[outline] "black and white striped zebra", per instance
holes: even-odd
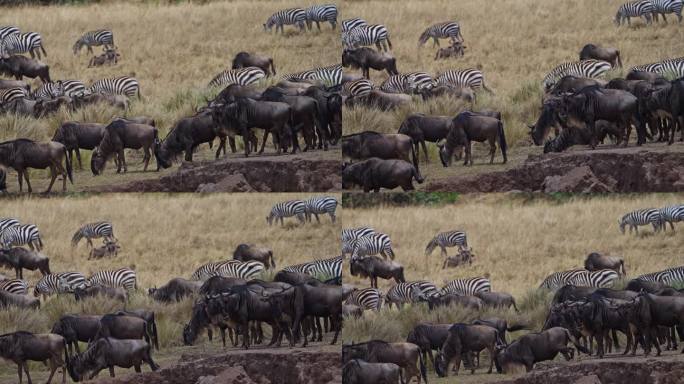
[[[433,48],[435,45],[440,46],[439,39],[442,38],[450,38],[452,42],[464,42],[460,29],[460,25],[456,22],[450,21],[436,24],[430,26],[420,35],[418,45],[419,47],[423,45],[431,38],[433,39]]]
[[[137,96],[139,99],[141,96],[139,83],[135,78],[127,76],[123,76],[121,77],[100,79],[94,82],[88,89],[91,93],[99,93],[119,95],[124,95],[128,97]]]
[[[32,93],[32,98],[38,100],[42,99],[47,100],[53,99],[64,95],[64,89],[63,85],[61,81],[54,82],[45,82]]]
[[[485,292],[491,292],[491,285],[490,280],[486,277],[475,277],[471,278],[450,280],[440,291],[441,294],[455,294],[465,296],[471,296],[476,293]]]
[[[9,35],[2,39],[2,45],[4,45],[4,53],[11,55],[25,53],[29,53],[32,59],[38,56],[38,59],[41,59],[41,51],[47,58],[47,54],[42,44],[42,38],[40,34],[35,32],[29,32],[27,33],[13,34]]]
[[[404,74],[392,75],[381,84],[380,88],[383,92],[392,93],[405,93],[407,94],[416,93],[424,89],[431,89],[435,84],[435,80],[428,74],[424,72],[410,72]]]
[[[315,277],[324,277],[328,279],[338,278],[342,276],[342,256],[337,256],[332,258],[316,260],[286,267],[283,270],[287,272],[293,272],[306,274]]]
[[[44,247],[37,226],[32,224],[28,224],[26,225],[18,225],[9,227],[2,231],[0,235],[0,248],[4,250],[9,250],[11,247],[16,246],[28,245],[30,249],[40,251]]]
[[[664,270],[661,276],[662,281],[661,282],[667,285],[672,285],[684,283],[684,266],[680,266],[678,267],[674,267]]]
[[[345,302],[346,304],[359,306],[365,310],[380,310],[382,306],[383,297],[382,293],[379,289],[375,288],[364,288],[362,289],[357,289],[353,290]]]
[[[556,84],[557,81],[566,76],[570,75],[578,77],[591,78],[595,78],[599,77],[608,71],[612,69],[612,65],[606,61],[590,59],[578,61],[562,63],[550,71],[545,77],[543,81],[544,90],[547,91]]]
[[[20,225],[20,221],[18,219],[12,218],[0,218],[0,234],[7,228]]]
[[[309,70],[293,73],[282,75],[282,80],[319,80],[331,87],[342,84],[342,64],[334,64],[327,66],[314,68]]]
[[[438,295],[439,291],[436,285],[428,281],[423,280],[419,281],[406,282],[397,284],[390,288],[385,295],[385,301],[390,309],[393,303],[399,308],[403,307],[403,304],[408,303],[416,303],[422,298]]]
[[[276,203],[272,208],[269,214],[266,219],[270,227],[272,224],[275,218],[276,224],[279,219],[282,225],[280,226],[284,225],[284,218],[289,217],[296,217],[300,223],[305,223],[305,203],[300,200],[293,200],[289,201]]]
[[[678,20],[681,24],[682,18],[682,8],[684,4],[681,0],[650,0],[650,1],[654,7],[654,11],[653,15],[657,23],[659,14],[667,24],[667,20],[665,14],[670,13],[674,13],[678,18]]]
[[[0,28],[0,41],[8,36],[16,34],[20,34],[20,29],[14,26],[3,26],[1,27]]]
[[[493,93],[491,89],[486,86],[483,73],[480,70],[472,68],[460,70],[448,70],[438,76],[435,80],[437,85],[446,85],[461,88],[469,87],[473,89],[481,88],[488,92]]]
[[[306,13],[302,8],[291,8],[289,9],[281,10],[271,15],[263,26],[264,26],[264,30],[270,32],[275,25],[276,29],[275,32],[277,33],[279,28],[284,35],[284,25],[296,25],[300,31],[305,31]]]
[[[238,260],[229,260],[227,261],[211,262],[204,264],[196,269],[194,273],[190,276],[192,280],[206,280],[210,278],[219,274],[219,271],[224,265],[238,262]]]
[[[336,220],[336,216],[335,214],[338,202],[335,198],[327,196],[315,196],[305,201],[305,213],[306,221],[312,221],[312,215],[316,217],[317,222],[321,223],[320,222],[318,214],[328,214],[330,217],[333,224]]]
[[[630,69],[630,72],[645,72],[658,73],[658,74],[662,73],[662,63],[660,62],[655,62],[657,63],[652,63],[641,65],[635,66]]]
[[[350,31],[355,28],[363,26],[367,26],[369,24],[364,19],[358,18],[352,18],[344,20],[341,23],[341,31],[342,33]]]
[[[435,248],[439,246],[441,250],[441,255],[445,257],[447,256],[447,247],[453,247],[457,246],[460,248],[468,248],[466,232],[458,230],[454,230],[452,231],[442,232],[437,234],[427,245],[425,251],[425,255],[427,256],[431,254]]]
[[[77,40],[73,46],[73,51],[74,55],[79,53],[83,46],[86,46],[89,53],[93,53],[92,46],[104,46],[105,49],[110,48],[114,48],[114,41],[113,32],[110,30],[101,29],[99,30],[89,31],[84,34]]]
[[[355,49],[359,47],[366,46],[375,45],[378,51],[383,50],[387,51],[392,48],[388,30],[384,25],[377,24],[375,25],[371,25],[359,26],[343,33],[342,36],[343,43],[346,49]]]
[[[361,96],[368,94],[373,90],[374,86],[373,81],[366,79],[359,79],[346,82],[342,85],[341,95],[346,97]]]
[[[232,69],[226,69],[214,77],[209,83],[209,87],[217,87],[219,86],[223,87],[234,84],[245,86],[255,83],[266,77],[266,73],[261,68],[253,67],[244,67],[246,68]]]
[[[660,74],[670,77],[680,79],[678,78],[684,77],[684,57],[678,57],[680,58],[667,59],[660,62]]]
[[[136,274],[132,269],[126,268],[126,267],[115,270],[102,270],[93,274],[86,280],[85,285],[90,286],[98,285],[116,288],[120,287],[128,290],[137,289]]]
[[[568,285],[603,288],[611,287],[614,285],[615,281],[619,279],[619,273],[610,269],[603,269],[605,270],[591,271],[582,271],[567,281]]]
[[[565,271],[555,272],[546,277],[542,283],[540,284],[540,288],[545,288],[551,290],[556,290],[566,285],[571,281],[577,276],[587,271],[583,269],[576,269],[574,270],[569,270]]]
[[[625,232],[625,227],[629,225],[629,231],[631,234],[633,229],[637,235],[638,233],[638,226],[641,226],[651,224],[653,227],[655,232],[659,232],[662,225],[662,221],[659,209],[650,208],[646,209],[641,209],[630,212],[626,214],[620,219],[618,221],[620,230],[623,235]]]
[[[216,274],[219,276],[226,277],[239,278],[248,280],[256,278],[263,272],[265,268],[264,264],[258,261],[247,261],[245,262],[236,260],[232,260],[232,262],[224,263],[217,269]]]
[[[342,247],[342,255],[352,252],[355,241],[359,238],[375,234],[375,230],[373,228],[365,226],[350,228],[344,228],[341,235]]]
[[[73,97],[76,95],[86,91],[87,87],[82,81],[78,80],[62,80],[61,82],[62,84],[63,94],[69,97]]]
[[[323,5],[314,5],[309,7],[305,9],[306,17],[306,23],[309,30],[311,30],[313,22],[315,22],[317,26],[319,31],[321,30],[320,26],[320,22],[329,22],[335,31],[337,23],[338,10],[335,4],[325,4]]]
[[[28,294],[29,285],[27,281],[19,279],[7,279],[9,280],[0,281],[0,290],[20,295],[24,295]]]
[[[375,233],[370,235],[359,238],[353,241],[352,260],[359,258],[381,254],[386,259],[389,257],[392,261],[396,257],[391,246],[391,239],[387,234],[379,233]]]
[[[644,274],[637,277],[636,276],[636,280],[655,282],[659,282],[663,283],[667,280],[668,280],[669,271],[667,270],[662,270],[664,271],[660,271]]]
[[[38,297],[39,295],[48,296],[53,294],[66,293],[73,293],[75,287],[79,287],[85,284],[86,280],[85,276],[78,272],[60,272],[62,273],[49,274],[42,277],[36,284],[34,288],[34,296]]]
[[[684,203],[679,205],[673,205],[661,208],[659,211],[663,228],[663,230],[666,230],[667,223],[669,223],[672,230],[674,231],[674,225],[673,223],[677,222],[684,221]],[[1,229],[1,223],[0,226]]]
[[[642,0],[640,1],[631,2],[621,5],[618,9],[614,21],[617,27],[618,26],[622,25],[626,19],[628,25],[631,25],[631,17],[643,17],[647,24],[651,24],[652,16],[656,9],[650,0]]]
[[[14,100],[26,98],[29,96],[25,88],[19,87],[11,87],[13,88],[0,89],[0,106],[8,104]]]
[[[82,238],[85,238],[88,246],[93,247],[92,239],[103,238],[104,242],[113,242],[117,240],[114,234],[113,225],[109,222],[101,221],[99,222],[89,223],[84,225],[75,232],[72,238],[71,243],[72,247],[76,247]]]

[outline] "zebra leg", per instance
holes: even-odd
[[[320,223],[319,217],[317,213],[313,213],[313,214],[315,217],[317,221],[317,223]]]

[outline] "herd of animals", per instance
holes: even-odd
[[[539,289],[555,291],[542,330],[521,336],[509,344],[505,333],[530,328],[525,324],[509,324],[505,319],[496,317],[480,317],[471,323],[439,324],[418,321],[408,334],[405,342],[387,342],[379,339],[343,344],[343,379],[345,383],[368,383],[372,382],[407,383],[414,377],[427,381],[427,356],[439,377],[446,377],[451,371],[458,373],[461,362],[474,373],[479,364],[479,353],[486,349],[490,359],[489,374],[495,365],[498,372],[511,372],[519,365],[530,371],[538,361],[553,360],[559,352],[568,360],[573,357],[573,349],[567,346],[570,341],[579,352],[593,354],[593,340],[597,343],[597,356],[603,358],[606,349],[619,348],[616,332],[625,334],[627,342],[624,353],[636,353],[637,344],[641,345],[647,356],[654,346],[659,354],[664,343],[667,349],[676,349],[675,329],[684,337],[684,290],[676,290],[670,286],[684,284],[684,267],[680,266],[639,276],[629,281],[624,290],[610,289],[619,279],[628,276],[623,258],[593,252],[584,259],[584,268],[552,273],[539,285]],[[364,317],[364,311],[380,311],[384,304],[390,311],[393,305],[402,308],[405,304],[426,305],[428,311],[445,306],[478,312],[487,308],[518,309],[514,297],[506,292],[494,292],[488,275],[447,281],[441,289],[429,280],[406,280],[403,267],[396,261],[390,237],[369,227],[342,229],[343,255],[350,254],[350,275],[370,279],[370,288],[355,287],[342,305],[345,316]],[[473,264],[475,258],[464,231],[454,230],[436,234],[425,247],[426,258],[439,246],[444,261],[442,269]],[[657,232],[684,220],[684,205],[673,205],[657,209],[642,209],[627,213],[618,221],[620,232],[649,224]],[[378,288],[378,278],[396,282],[384,292]],[[448,255],[448,248],[457,248],[456,255]]]
[[[0,335],[0,357],[18,364],[19,383],[24,372],[31,383],[27,361],[45,361],[50,369],[49,383],[58,369],[62,367],[62,383],[66,382],[67,372],[74,382],[91,379],[105,368],[114,376],[114,367],[133,368],[139,373],[141,364],[147,364],[153,371],[159,368],[152,358],[153,349],[159,350],[159,340],[154,311],[147,308],[128,309],[129,296],[139,290],[135,270],[126,267],[95,272],[88,277],[77,271],[58,272],[51,270],[49,257],[42,252],[45,246],[38,227],[32,224],[23,224],[16,218],[2,218],[0,222],[0,265],[14,270],[16,279],[0,275],[0,311],[8,311],[16,308],[39,311],[53,295],[72,296],[77,301],[98,297],[121,304],[124,310],[102,315],[78,314],[62,314],[47,333],[36,334],[21,330],[21,324],[14,324],[18,331]],[[205,329],[211,341],[213,328],[219,327],[225,349],[227,330],[233,345],[237,346],[241,335],[243,348],[264,342],[263,322],[271,327],[272,338],[269,346],[280,345],[284,334],[290,346],[323,340],[324,333],[334,332],[332,344],[336,343],[342,321],[341,304],[345,293],[341,286],[342,256],[315,260],[285,267],[275,273],[272,281],[261,280],[263,272],[276,269],[275,255],[271,249],[253,244],[238,244],[234,250],[232,259],[202,264],[189,276],[172,278],[165,285],[148,289],[147,293],[152,300],[169,304],[189,298],[194,299],[190,320],[178,338],[186,345],[194,344]],[[315,196],[305,200],[293,200],[275,204],[267,217],[267,223],[295,216],[302,224],[315,219],[320,223],[319,215],[328,215],[333,223],[338,203],[334,197]],[[74,252],[83,239],[91,250],[88,259],[106,257],[116,260],[119,247],[112,222],[101,221],[83,225],[72,236],[71,245]],[[33,295],[29,295],[29,284],[24,278],[24,270],[40,272],[41,276],[33,288]],[[92,242],[102,238],[103,245],[94,249]],[[82,351],[79,342],[87,343],[86,351]]]

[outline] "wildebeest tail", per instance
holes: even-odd
[[[503,122],[499,120],[498,125],[498,131],[499,143],[503,158],[503,162],[506,163],[507,161],[507,144],[505,136],[505,130],[504,132]]]
[[[412,161],[415,168],[418,173],[420,174],[419,167],[419,160],[417,157],[413,139],[411,138],[410,144],[411,148]]]
[[[66,147],[63,148],[63,149],[65,160],[66,169],[67,175],[72,185],[73,185],[73,175],[72,168],[71,159],[68,155],[68,153]]]
[[[154,346],[157,351],[159,350],[158,337],[158,333],[157,329],[156,320],[154,316],[153,316],[151,320],[151,325],[152,335],[154,343]]]
[[[619,49],[618,51],[616,51],[617,60],[617,64],[619,68],[622,68],[623,65],[622,64],[620,53]]]
[[[419,363],[421,376],[426,384],[428,383],[427,372],[425,363],[423,357],[422,353],[419,352],[418,354],[419,358]]]
[[[276,74],[276,69],[274,64],[273,59],[269,59],[269,63],[272,70],[274,77]]]
[[[589,355],[589,350],[585,347],[579,344],[578,340],[570,334],[569,330],[565,329],[564,329],[567,336],[569,340],[570,340],[577,350],[588,355]]]

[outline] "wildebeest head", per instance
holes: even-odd
[[[96,176],[100,174],[103,170],[106,162],[106,158],[103,153],[98,149],[100,148],[95,148],[92,153],[91,158],[91,169],[92,173]]]
[[[368,350],[368,343],[356,344],[353,343],[349,344],[344,344],[342,350],[342,358],[343,364],[353,359],[358,359],[367,360],[369,351]]]
[[[535,145],[542,145],[549,132],[552,127],[558,126],[559,123],[558,118],[558,110],[560,107],[558,100],[550,100],[543,104],[541,113],[537,121],[534,125],[527,125],[530,129],[530,133]]]
[[[445,144],[437,144],[439,149],[439,153],[440,159],[444,167],[448,167],[451,165],[453,157],[453,151],[451,151],[451,152],[447,149]]]
[[[162,141],[155,137],[154,146],[154,154],[157,161],[158,166],[162,168],[166,169],[172,166],[172,158],[164,146]]]
[[[85,352],[71,356],[66,360],[67,369],[73,381],[78,382],[84,379],[91,379],[95,376],[95,372],[88,373],[93,370],[94,367],[97,363],[97,359],[102,359],[103,357],[101,351],[103,346],[109,343],[106,339],[102,339],[89,343],[88,348]]]

